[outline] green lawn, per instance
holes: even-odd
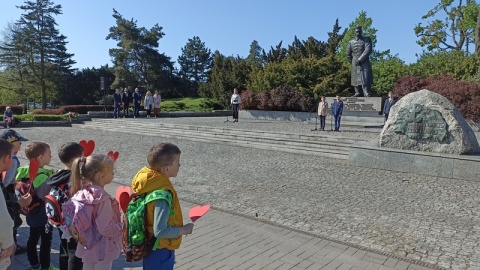
[[[161,111],[164,112],[181,111],[204,112],[208,112],[214,110],[219,110],[223,109],[222,105],[211,99],[203,98],[178,98],[176,99],[168,99],[162,100],[161,105]]]

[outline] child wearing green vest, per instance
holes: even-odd
[[[149,152],[147,159],[149,166],[145,166],[136,174],[132,180],[132,189],[135,194],[139,195],[151,192],[155,190],[164,190],[168,192],[172,195],[172,206],[171,208],[166,200],[158,200],[148,203],[146,209],[146,218],[145,222],[148,234],[148,238],[155,237],[159,239],[157,249],[151,252],[143,261],[143,269],[173,269],[175,260],[175,250],[179,248],[182,240],[182,235],[192,234],[193,228],[193,223],[184,225],[180,203],[176,192],[170,180],[171,177],[176,177],[178,173],[180,165],[179,161],[181,152],[179,148],[175,145],[170,143],[162,143],[152,147]]]

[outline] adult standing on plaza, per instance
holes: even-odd
[[[135,92],[133,94],[133,98],[134,114],[134,118],[139,117],[139,111],[141,103],[141,93],[139,91],[139,87],[135,88]]]
[[[155,90],[154,93],[153,98],[154,102],[153,113],[156,119],[157,115],[159,115],[161,106],[161,96],[158,90]]]
[[[238,89],[236,88],[234,88],[234,92],[231,98],[232,113],[233,115],[234,122],[238,122],[238,112],[241,101],[240,95],[238,93]]]
[[[122,102],[122,98],[120,93],[120,89],[116,87],[115,92],[113,95],[114,105],[114,118],[119,118],[120,107]]]
[[[127,87],[125,87],[122,95],[123,111],[124,118],[127,117],[128,117],[129,107],[129,106],[131,99],[131,95]]]
[[[388,92],[388,94],[389,99],[385,100],[383,111],[384,117],[386,122],[388,119],[390,110],[392,106],[396,103],[396,99],[393,96],[393,92],[392,91]]]
[[[346,52],[348,61],[352,64],[351,75],[351,85],[354,87],[355,93],[352,97],[357,97],[362,96],[362,92],[365,97],[371,97],[371,87],[373,83],[373,77],[371,63],[369,57],[372,51],[372,45],[371,38],[362,36],[362,28],[358,25],[355,30],[355,38],[349,41]],[[360,91],[361,87],[363,91]]]
[[[147,118],[150,118],[151,114],[154,104],[154,100],[153,96],[152,96],[150,91],[147,91],[146,94],[144,101],[144,105],[147,113]]]
[[[332,107],[332,113],[334,117],[335,124],[335,128],[334,130],[338,132],[340,128],[341,117],[343,112],[343,106],[344,108],[343,102],[341,99],[340,95],[338,95],[336,96],[336,100],[334,100]]]
[[[328,107],[328,103],[325,101],[325,97],[323,96],[321,96],[321,100],[318,105],[318,116],[320,119],[320,130],[324,131],[325,129],[325,122],[327,114]]]

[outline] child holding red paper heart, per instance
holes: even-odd
[[[49,165],[52,157],[50,147],[48,144],[41,142],[31,142],[25,148],[25,154],[30,162],[30,166],[19,167],[17,171],[16,180],[18,181],[24,178],[28,178],[33,179],[33,186],[35,194],[31,204],[39,203],[39,206],[31,210],[26,216],[26,220],[30,228],[29,238],[27,242],[27,256],[32,269],[47,269],[51,270],[58,269],[50,264],[50,254],[52,239],[52,226],[48,224],[46,215],[44,197],[50,192],[50,187],[46,182],[47,177],[55,172],[50,169],[45,169],[44,166]],[[40,258],[37,250],[37,244],[41,238],[40,251]],[[36,176],[30,177],[31,174]]]
[[[62,145],[58,153],[59,160],[65,165],[65,168],[58,171],[47,179],[47,183],[51,186],[50,194],[54,194],[58,197],[57,201],[61,211],[61,206],[71,197],[69,191],[71,185],[70,181],[72,164],[74,160],[83,156],[84,154],[84,148],[78,143],[74,142],[70,142]],[[59,226],[60,247],[59,258],[59,270],[82,270],[83,266],[82,260],[75,256],[77,246],[77,242],[74,238],[68,239],[62,238],[63,233]],[[53,210],[46,206],[47,215],[54,215]]]
[[[153,236],[159,239],[157,249],[151,252],[147,257],[143,259],[143,269],[147,270],[152,269],[173,269],[175,258],[175,250],[180,247],[183,235],[191,234],[193,229],[193,223],[183,225],[183,221],[182,212],[177,194],[170,180],[171,177],[176,177],[178,173],[180,165],[179,161],[181,152],[179,148],[175,145],[170,143],[162,143],[152,147],[149,152],[147,159],[149,167],[145,166],[135,175],[132,181],[132,191],[138,195],[149,193],[155,190],[165,190],[171,193],[172,197],[172,209],[165,200],[159,200],[148,203],[146,209],[146,226],[149,240]]]
[[[90,220],[96,229],[101,236],[99,240],[89,249],[85,248],[79,241],[75,255],[82,259],[83,263],[83,270],[106,269],[112,269],[113,260],[118,258],[121,252],[122,238],[122,226],[118,202],[107,193],[104,189],[105,185],[110,184],[114,177],[114,163],[113,159],[105,155],[95,154],[87,157],[83,157],[75,159],[72,164],[72,184],[70,194],[74,194],[71,199],[84,204],[94,205],[94,214],[95,220]]]

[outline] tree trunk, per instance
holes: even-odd
[[[480,56],[480,9],[479,12],[477,16],[477,24],[475,30],[475,54],[479,56]]]

